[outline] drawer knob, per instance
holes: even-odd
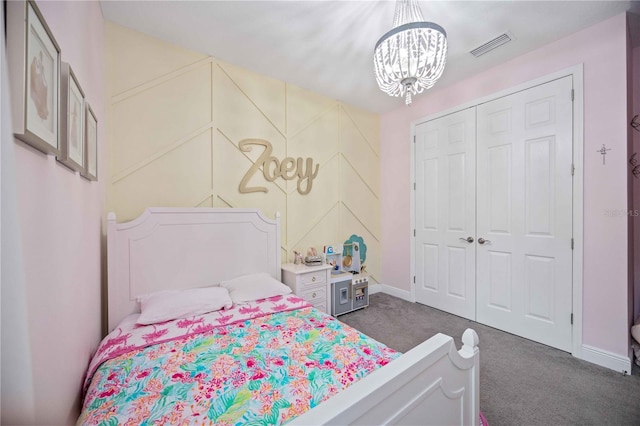
[[[312,277],[312,282],[315,282],[316,281],[316,277],[314,277],[316,276]]]
[[[312,295],[313,299],[314,298],[316,297],[316,293],[314,292]]]

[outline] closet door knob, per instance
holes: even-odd
[[[468,243],[473,243],[474,241],[473,237],[470,236],[466,238],[467,239],[460,237],[462,238],[458,238],[462,241],[464,241]]]
[[[478,239],[478,243],[481,244],[489,243],[490,245],[491,241],[489,240],[487,240],[481,237],[481,238]]]

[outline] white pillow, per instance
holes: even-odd
[[[150,325],[176,319],[189,317],[223,309],[228,309],[233,305],[228,290],[220,287],[208,287],[177,291],[163,291],[149,294],[140,297],[141,313],[137,320],[137,324]]]
[[[129,315],[122,320],[121,321],[116,328],[120,328],[124,331],[128,331],[134,328],[137,324],[137,320],[140,315],[139,313],[135,313]]]
[[[639,315],[634,324],[631,328],[631,333],[632,337],[636,340],[636,342],[640,343],[640,317]]]
[[[232,301],[236,304],[242,304],[279,295],[283,295],[291,293],[291,288],[275,279],[267,273],[256,273],[258,274],[245,275],[226,281],[220,282],[220,287],[228,289]]]

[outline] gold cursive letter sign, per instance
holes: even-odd
[[[258,145],[264,147],[264,151],[258,159],[249,169],[240,182],[239,189],[240,193],[263,192],[268,193],[267,187],[247,187],[248,180],[262,167],[263,176],[267,181],[272,182],[279,177],[289,180],[297,178],[297,190],[300,194],[304,195],[309,193],[312,187],[313,179],[317,176],[319,168],[317,163],[313,168],[313,161],[310,157],[306,159],[306,169],[301,156],[296,159],[291,157],[287,157],[281,161],[271,155],[272,151],[272,146],[268,141],[260,139],[246,139],[239,142],[239,149],[244,152],[248,152],[252,149],[251,145]],[[302,188],[306,179],[306,186],[304,190]]]

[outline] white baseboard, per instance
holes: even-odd
[[[381,284],[371,284],[368,287],[369,295],[381,292],[383,292]]]
[[[632,355],[627,357],[612,353],[608,351],[587,345],[582,345],[581,355],[577,357],[584,360],[609,369],[627,374],[631,374],[632,362]],[[373,294],[381,292],[394,296],[407,301],[412,302],[411,297],[411,292],[406,290],[399,289],[393,286],[382,284],[373,284],[369,286],[369,294]]]
[[[608,351],[587,345],[582,345],[582,351],[581,358],[586,361],[611,369],[618,372],[622,372],[626,374],[631,374],[631,360],[627,355],[627,357],[612,353]]]
[[[375,284],[369,286],[369,294],[374,294],[378,292],[382,292],[407,301],[412,302],[411,297],[411,292],[407,290],[403,290],[389,285],[381,284]]]

